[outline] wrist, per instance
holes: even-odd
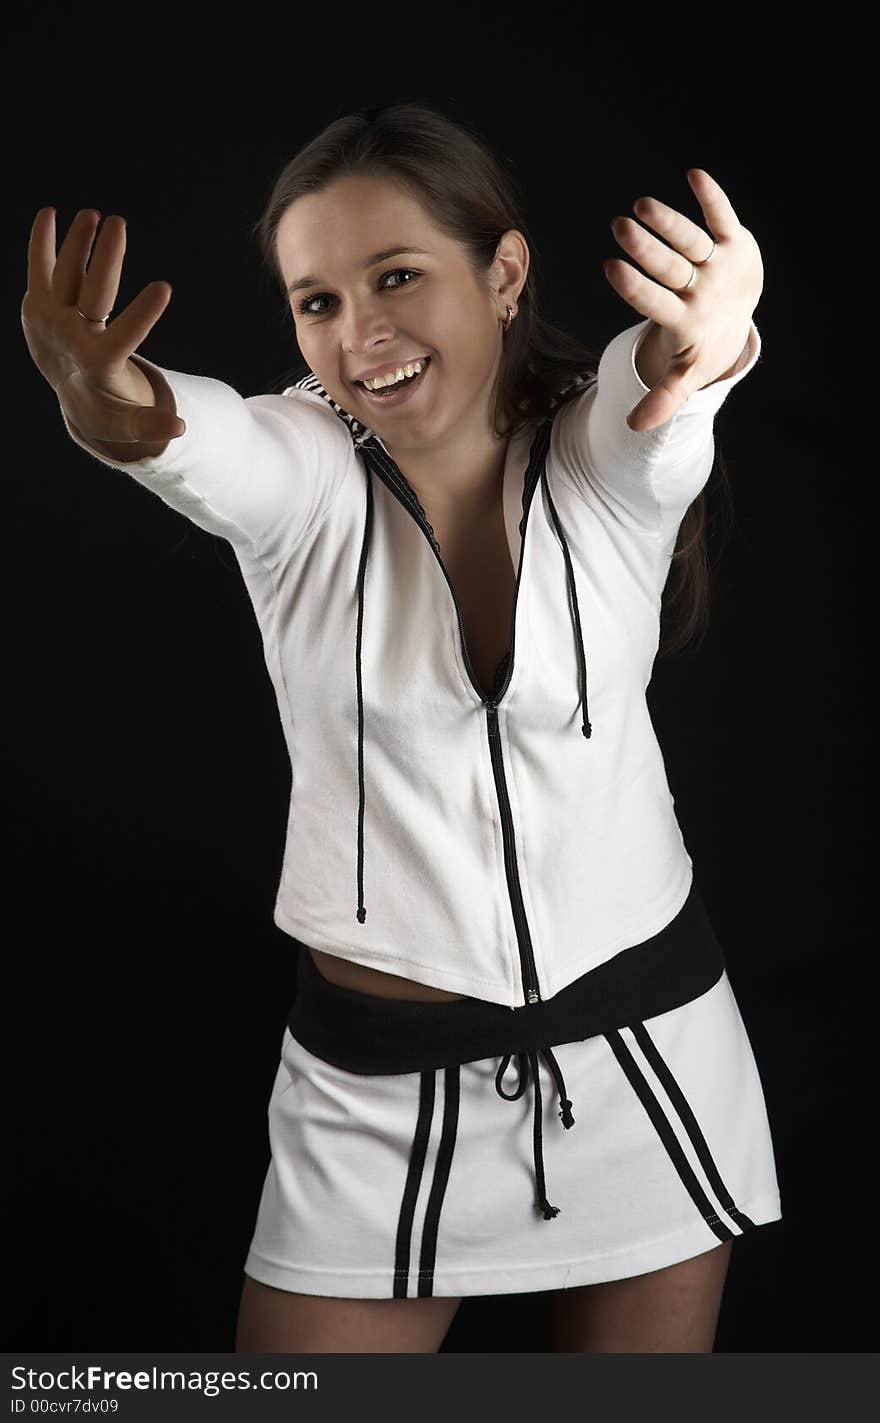
[[[650,389],[654,388],[662,379],[668,368],[668,355],[662,346],[663,330],[653,320],[642,338],[635,354],[635,370],[642,383]]]

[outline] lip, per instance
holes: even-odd
[[[393,389],[391,394],[385,395],[368,391],[362,384],[355,382],[357,388],[361,396],[377,409],[393,408],[403,404],[414,398],[424,383],[432,367],[432,359],[427,357],[427,363],[420,374],[413,379],[406,380]]]
[[[360,377],[354,379],[356,384],[368,379],[373,380],[380,376],[386,376],[392,373],[396,374],[397,369],[416,362],[430,360],[429,356],[423,353],[414,357],[373,368]]]

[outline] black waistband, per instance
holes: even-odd
[[[513,1008],[474,998],[438,1002],[393,999],[340,987],[326,980],[316,968],[305,945],[299,942],[298,992],[287,1019],[291,1034],[310,1052],[333,1065],[361,1074],[382,1075],[434,1069],[586,1038],[647,1019],[691,1001],[716,984],[726,966],[723,951],[715,935],[695,882],[677,916],[656,935],[619,953],[573,982],[550,999]]]

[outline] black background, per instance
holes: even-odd
[[[296,358],[248,233],[283,162],[334,118],[363,106],[408,98],[474,126],[517,176],[542,265],[541,311],[598,348],[641,317],[607,283],[601,261],[622,255],[608,224],[649,194],[701,220],[684,171],[698,165],[717,177],[762,248],[766,285],[755,315],[763,357],[715,418],[734,493],[735,526],[714,559],[711,631],[697,655],[658,662],[648,695],[680,821],[759,1063],[776,1150],[784,1219],[735,1243],[717,1338],[717,1351],[855,1351],[875,1345],[859,1292],[877,1266],[873,1225],[873,959],[867,949],[865,820],[868,531],[865,485],[874,478],[875,360],[868,348],[871,232],[861,215],[869,169],[858,149],[857,54],[799,30],[777,37],[744,11],[600,21],[578,8],[544,4],[524,23],[507,10],[299,9],[289,22],[258,9],[197,22],[157,10],[20,17],[10,34],[3,105],[5,222],[4,472],[6,849],[4,1264],[7,1350],[232,1350],[241,1274],[269,1154],[265,1111],[297,968],[289,940],[272,922],[290,787],[289,765],[258,631],[231,549],[68,440],[54,396],[30,360],[18,321],[31,223],[41,205],[55,205],[59,244],[79,207],[127,217],[128,245],[117,311],[154,278],[172,283],[172,301],[142,350],[159,365],[219,377],[247,396],[268,389]],[[443,1351],[549,1350],[549,1294],[465,1299]]]

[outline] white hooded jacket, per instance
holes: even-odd
[[[422,505],[379,437],[338,405],[311,374],[281,393],[244,397],[218,379],[171,370],[135,356],[156,380],[164,378],[187,429],[159,457],[126,463],[106,457],[64,418],[70,437],[95,459],[124,471],[198,526],[230,541],[258,621],[292,767],[291,804],[273,922],[287,934],[328,954],[509,1008],[551,998],[586,972],[662,930],[688,897],[693,875],[645,696],[658,646],[661,597],[682,518],[707,481],[714,460],[714,413],[760,358],[761,341],[755,324],[736,373],[693,394],[668,422],[646,433],[630,430],[625,418],[648,390],[636,372],[635,352],[652,322],[645,320],[620,332],[604,349],[595,381],[509,442],[504,472],[504,517],[516,582],[511,647],[488,699],[473,676],[454,592]]]

